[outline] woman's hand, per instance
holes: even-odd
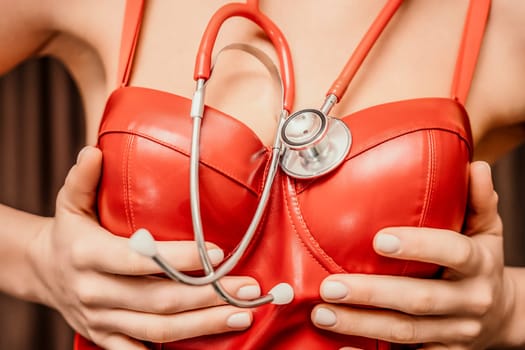
[[[249,310],[241,310],[225,304],[216,294],[211,286],[201,287],[191,287],[151,275],[162,272],[153,261],[130,251],[127,239],[115,236],[100,227],[97,221],[94,209],[97,185],[100,175],[102,155],[98,149],[89,146],[80,153],[77,163],[70,171],[57,199],[56,217],[49,220],[29,249],[29,257],[41,281],[42,302],[59,310],[71,326],[85,337],[107,349],[147,349],[138,340],[164,342],[203,335],[244,329],[250,326],[252,316]],[[172,265],[181,270],[196,270],[202,268],[194,242],[158,242],[158,248]],[[225,289],[241,298],[252,299],[260,295],[260,288],[252,278],[229,277],[222,280]],[[208,243],[210,257],[217,263],[224,257],[221,249]]]
[[[378,339],[396,343],[422,344],[424,349],[482,349],[502,343],[514,302],[514,286],[504,269],[502,238],[502,223],[497,211],[497,195],[493,189],[489,165],[483,162],[476,162],[471,165],[469,209],[464,235],[446,230],[423,228],[398,227],[381,230],[375,237],[374,248],[378,254],[399,259],[434,263],[445,267],[442,281],[404,277],[351,274],[331,275],[321,284],[321,296],[328,303],[319,305],[312,311],[312,320],[318,327],[335,332]],[[351,305],[373,306],[372,309],[355,307]]]

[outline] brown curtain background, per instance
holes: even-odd
[[[81,103],[76,87],[62,66],[54,60],[46,58],[27,62],[0,79],[0,203],[41,215],[53,216],[55,197],[68,170],[74,163],[77,153],[84,144],[84,124]],[[69,350],[72,346],[72,332],[58,313],[43,306],[28,303],[0,294],[0,350]],[[505,225],[505,241],[506,259],[508,264],[525,266],[525,222],[523,206],[525,199],[525,186],[521,180],[525,173],[525,147],[521,147],[499,161],[493,168],[495,184],[500,196],[500,209]]]
[[[48,58],[29,61],[3,77],[0,82],[0,202],[32,213],[49,216],[53,216],[55,198],[68,170],[74,163],[77,153],[84,144],[84,124],[81,102],[73,82],[60,64]],[[59,314],[43,306],[24,302],[0,294],[0,350],[72,350],[72,333]]]

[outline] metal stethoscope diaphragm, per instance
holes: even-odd
[[[351,145],[352,139],[350,131],[343,121],[328,117],[322,110],[306,109],[294,113],[287,118],[281,130],[280,136],[284,146],[280,162],[281,168],[289,176],[300,179],[309,179],[327,174],[341,164],[348,153]]]

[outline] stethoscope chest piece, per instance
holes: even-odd
[[[313,109],[305,109],[290,115],[283,124],[280,135],[282,141],[285,146],[280,161],[282,170],[287,174],[295,178],[306,179],[321,176],[338,167],[344,160],[350,149],[352,141],[351,133],[345,123],[338,119],[329,117],[319,110]]]

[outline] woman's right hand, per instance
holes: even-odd
[[[41,294],[42,302],[58,310],[75,330],[98,345],[106,349],[147,349],[140,341],[167,342],[204,335],[246,329],[251,324],[252,316],[250,310],[236,308],[226,304],[217,295],[211,286],[197,287],[183,285],[164,278],[151,276],[162,272],[153,261],[130,250],[127,239],[113,235],[99,225],[95,214],[96,190],[100,175],[102,158],[101,151],[93,147],[86,147],[79,155],[77,162],[70,171],[62,188],[58,194],[55,217],[49,220],[31,246],[29,256],[42,285]],[[173,266],[183,271],[196,270],[202,268],[194,242],[173,242],[158,242],[158,249]],[[260,288],[254,279],[246,277],[227,277],[222,280],[223,286],[231,293],[243,299],[252,299],[260,295]],[[222,251],[212,244],[208,244],[210,255],[217,264],[223,257]]]

